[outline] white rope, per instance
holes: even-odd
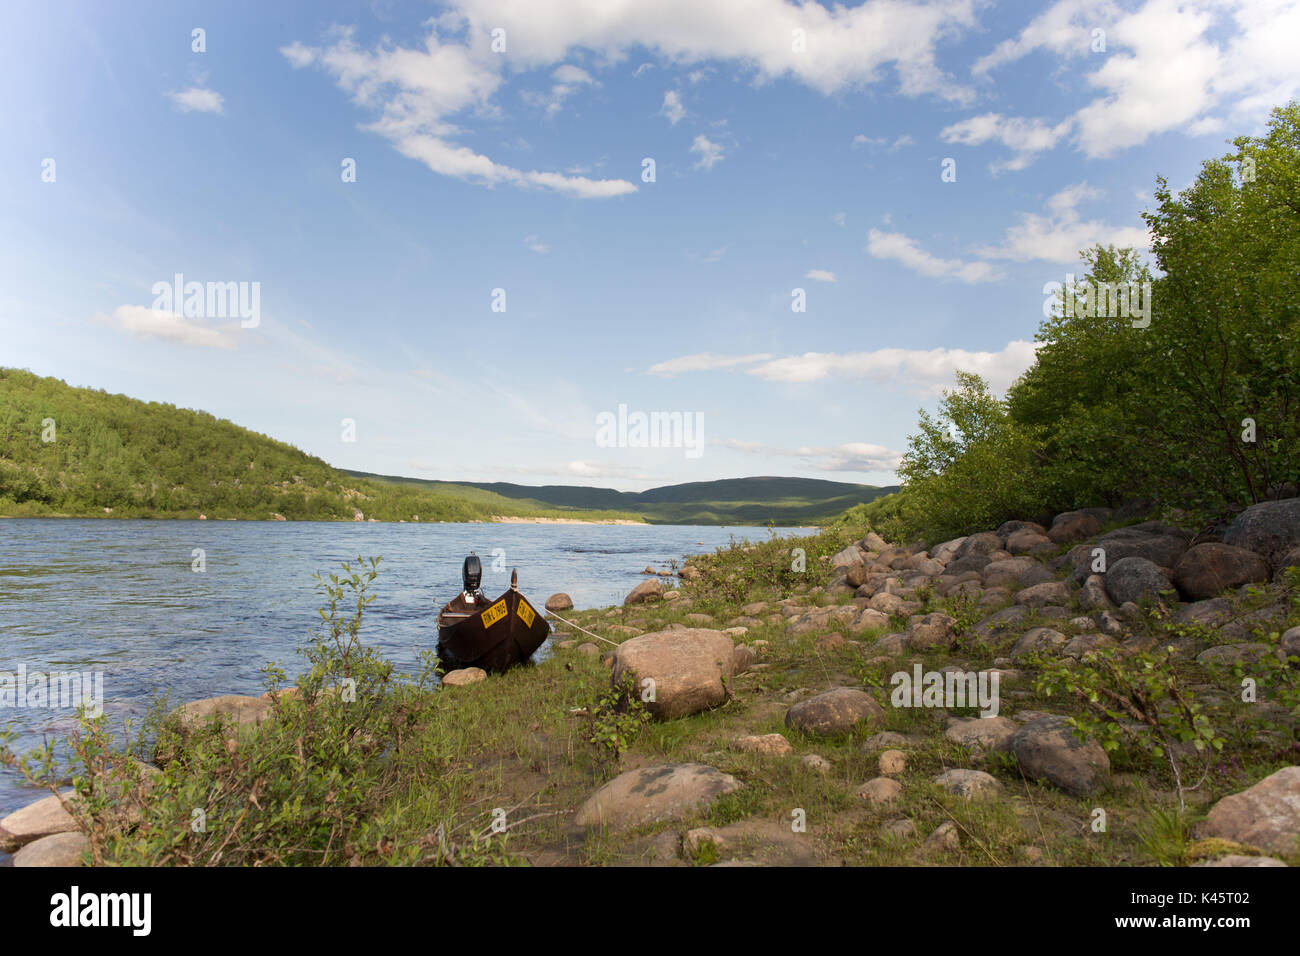
[[[574,628],[599,640],[604,641],[612,646],[619,647],[619,644],[602,637],[580,626],[573,622],[569,621],[552,611],[547,611],[549,615]]]

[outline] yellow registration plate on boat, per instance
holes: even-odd
[[[484,627],[490,627],[497,622],[505,617],[508,613],[505,600],[501,600],[491,606],[483,612],[482,619]]]
[[[517,613],[519,617],[524,623],[526,627],[531,627],[535,619],[535,613],[527,603],[521,601],[517,608]]]

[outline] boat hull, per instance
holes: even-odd
[[[446,609],[439,615],[439,657],[446,670],[478,666],[485,671],[499,673],[528,661],[550,634],[551,628],[544,618],[517,589],[512,588],[482,610],[465,616],[455,614]]]

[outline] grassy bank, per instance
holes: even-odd
[[[434,690],[428,670],[401,681],[387,664],[365,653],[362,619],[371,577],[348,571],[333,588],[298,696],[277,695],[270,718],[257,732],[216,723],[181,740],[165,729],[158,740],[174,756],[145,789],[105,765],[91,736],[91,767],[79,773],[101,863],[386,865],[603,864],[695,865],[726,859],[821,865],[1181,865],[1234,848],[1192,838],[1192,827],[1210,804],[1295,761],[1296,675],[1284,665],[1263,672],[1261,703],[1245,704],[1233,693],[1208,694],[1204,712],[1219,743],[1202,760],[1188,744],[1183,767],[1204,767],[1204,781],[1179,797],[1167,758],[1126,742],[1111,750],[1112,779],[1104,793],[1082,798],[1025,778],[1005,752],[975,753],[944,735],[948,720],[975,712],[886,706],[882,724],[830,738],[808,736],[784,724],[791,703],[832,687],[851,685],[888,702],[891,673],[900,669],[991,668],[1026,629],[1047,624],[1073,635],[1078,627],[1034,614],[1010,633],[979,636],[970,625],[992,611],[922,593],[923,612],[949,612],[960,624],[954,648],[889,659],[872,650],[878,636],[907,626],[897,617],[886,628],[850,633],[840,624],[792,634],[793,612],[852,605],[824,590],[829,556],[862,534],[846,525],[809,538],[731,547],[691,562],[701,575],[662,603],[565,613],[570,620],[614,642],[674,625],[747,628],[737,641],[755,648],[759,662],[730,681],[731,700],[719,708],[679,719],[647,722],[613,704],[608,667],[574,630],[547,660],[474,685]],[[667,762],[702,762],[737,777],[744,787],[690,817],[616,833],[574,828],[572,814],[595,789],[622,771]],[[1059,660],[1018,658],[1002,690],[1002,716],[1015,720],[1040,710],[1088,719],[1087,703],[1062,688]],[[881,774],[876,733],[903,734],[902,793],[890,806],[875,806],[857,796],[857,787]],[[1127,640],[1137,669],[1165,643],[1185,640],[1191,632],[1153,611]],[[971,801],[949,794],[932,780],[951,768],[979,768],[1002,784],[998,800]],[[1181,688],[1237,687],[1232,665],[1216,668],[1174,656],[1163,671]],[[1230,597],[1236,614],[1279,600],[1288,601],[1286,627],[1300,623],[1300,594],[1264,588]],[[791,756],[763,756],[735,749],[737,737],[781,732],[794,747]],[[680,835],[698,825],[724,833],[727,845],[680,851]],[[924,841],[946,821],[956,826],[957,840],[945,849]],[[357,704],[342,703],[330,690],[347,676],[358,682]],[[142,807],[139,825],[124,829],[113,822],[132,798]],[[191,828],[193,808],[206,808],[206,831]],[[881,828],[903,820],[914,832],[888,835]],[[791,830],[794,811],[806,814],[807,832]],[[813,753],[827,762],[823,773],[801,759]],[[795,547],[804,549],[807,571],[799,571]],[[1276,627],[1256,639],[1276,643]]]

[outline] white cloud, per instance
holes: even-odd
[[[913,138],[907,134],[900,135],[891,142],[887,137],[869,137],[864,134],[856,134],[851,143],[851,147],[855,149],[865,146],[875,150],[884,150],[890,153],[897,152],[900,148],[914,144]]]
[[[826,270],[811,269],[805,274],[805,278],[817,281],[834,283],[836,280],[833,272]]]
[[[738,365],[750,364],[771,359],[771,355],[766,353],[737,356],[726,356],[709,353],[697,353],[655,364],[648,369],[646,373],[665,377],[669,377],[686,372],[719,370],[732,368]]]
[[[1082,58],[1084,82],[1102,94],[1057,125],[1043,124],[1054,133],[1069,123],[1075,147],[1089,158],[1107,157],[1168,131],[1179,130],[1196,137],[1223,129],[1221,111],[1231,114],[1236,124],[1262,121],[1270,108],[1300,94],[1300,73],[1295,52],[1295,37],[1300,34],[1300,0],[1147,0],[1129,11],[1104,0],[1060,0],[1031,22],[1017,38],[1005,41],[974,65],[977,76],[1042,49],[1063,61]],[[1094,29],[1105,30],[1106,52],[1092,54]]]
[[[743,365],[746,374],[768,381],[792,384],[804,384],[830,378],[872,381],[884,385],[899,385],[924,394],[935,394],[954,383],[956,370],[976,372],[986,378],[995,389],[1003,390],[1034,362],[1036,344],[1017,339],[995,352],[948,348],[919,349],[891,348],[841,353],[823,353],[813,352],[773,359],[770,355],[719,356],[708,353],[697,353],[659,363],[647,370],[651,374],[670,376],[687,372],[730,370]]]
[[[521,96],[529,105],[540,108],[544,108],[547,115],[553,115],[561,110],[565,100],[581,87],[587,85],[596,85],[594,80],[588,72],[574,65],[565,64],[556,68],[552,74],[553,83],[549,94],[533,91],[527,91]]]
[[[438,18],[422,50],[386,45],[367,52],[353,41],[353,29],[335,31],[330,44],[316,49],[296,42],[280,50],[293,67],[316,65],[330,73],[356,105],[380,115],[366,127],[388,139],[401,154],[421,162],[436,173],[487,185],[503,184],[546,189],[577,198],[607,198],[635,192],[638,187],[624,179],[598,180],[543,171],[525,171],[502,165],[453,141],[459,131],[449,119],[466,108],[486,109],[501,82],[499,56],[486,51],[487,46],[440,41],[437,33],[438,25],[450,32],[458,20],[453,14]],[[553,74],[558,86],[572,87],[578,73],[560,68]]]
[[[796,457],[802,459],[805,466],[816,470],[840,472],[894,472],[901,462],[902,453],[879,445],[861,442],[846,443],[834,446],[818,447],[806,446],[794,449],[766,445],[762,443],[736,440],[729,440],[719,444],[737,451],[769,457]]]
[[[536,235],[529,235],[524,238],[524,243],[531,251],[541,254],[545,254],[549,252],[549,246],[545,245]]]
[[[720,145],[711,141],[705,135],[701,134],[696,136],[695,140],[690,148],[690,152],[698,154],[700,158],[694,168],[702,168],[708,171],[725,157],[724,150]]]
[[[900,91],[909,96],[932,94],[956,103],[968,100],[972,92],[936,66],[935,47],[975,25],[976,0],[876,0],[851,8],[781,0],[734,0],[704,3],[693,0],[667,0],[651,5],[629,1],[594,3],[590,0],[454,0],[468,24],[469,43],[487,49],[492,27],[505,27],[510,43],[509,60],[525,66],[559,62],[574,48],[590,49],[602,62],[619,62],[633,49],[644,48],[675,64],[705,66],[717,60],[736,62],[764,81],[787,77],[827,94],[896,77]],[[791,41],[794,28],[805,30],[806,51],[796,52]]]
[[[1078,261],[1080,251],[1096,243],[1147,250],[1151,239],[1145,227],[1112,226],[1096,220],[1083,220],[1077,207],[1084,201],[1098,198],[1103,194],[1085,183],[1079,183],[1067,187],[1046,200],[1046,214],[1021,213],[1018,222],[1008,229],[1000,245],[978,247],[976,253],[985,258],[1025,261],[1038,260],[1061,263],[1074,263]]]
[[[706,256],[701,257],[700,261],[707,263],[714,263],[719,261],[725,254],[730,246],[725,245],[709,252]]]
[[[1016,38],[1003,41],[993,51],[977,61],[971,71],[977,76],[984,76],[997,67],[1017,60],[1038,49],[1046,48],[1059,57],[1069,59],[1088,54],[1092,46],[1092,31],[1099,28],[1108,29],[1122,13],[1110,0],[1061,0],[1033,20]]]
[[[1042,152],[1052,148],[1070,132],[1074,122],[1068,119],[1054,126],[1050,126],[1040,120],[1009,117],[996,113],[989,113],[969,118],[944,128],[940,133],[945,142],[967,145],[979,145],[994,139],[1016,153],[1012,159],[993,163],[991,167],[995,172],[1002,169],[1019,170],[1025,168]]]
[[[920,248],[914,240],[901,233],[885,232],[874,228],[869,231],[867,252],[875,258],[897,261],[908,268],[922,275],[938,278],[954,278],[967,283],[975,283],[995,281],[1002,278],[1001,272],[987,263],[938,258]]]
[[[954,382],[956,370],[975,372],[986,378],[994,389],[1003,390],[1033,363],[1036,345],[1031,342],[1015,340],[996,352],[950,348],[918,349],[889,348],[845,353],[809,353],[769,361],[745,370],[748,374],[770,381],[795,384],[809,383],[829,378],[863,379],[882,384],[899,384],[926,394],[935,394]]]
[[[222,95],[215,91],[200,87],[193,87],[180,91],[170,92],[166,94],[172,101],[174,108],[181,112],[195,112],[220,114],[224,111],[223,107],[224,101]]]
[[[240,329],[239,322],[218,326],[208,324],[202,319],[188,318],[175,313],[134,305],[121,305],[114,310],[111,316],[100,313],[93,316],[93,321],[120,329],[135,337],[153,339],[188,346],[232,350],[236,348]]]
[[[665,92],[660,114],[666,117],[672,125],[676,125],[685,115],[686,111],[679,95],[676,91],[669,90]]]
[[[844,211],[840,211],[832,216],[832,221],[838,226],[842,228],[846,225],[846,214]]]

